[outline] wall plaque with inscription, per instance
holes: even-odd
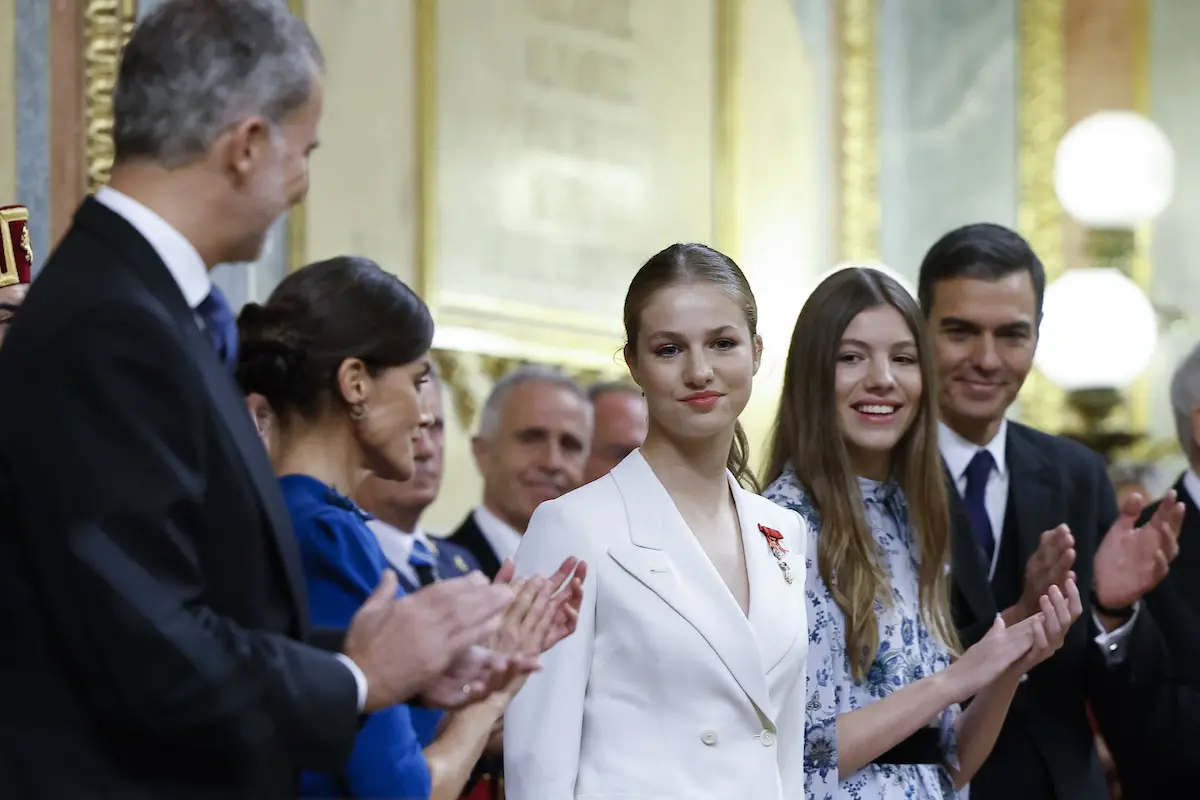
[[[426,119],[432,170],[422,207],[429,215],[425,273],[434,285],[426,286],[442,328],[487,331],[524,347],[554,347],[609,359],[621,342],[621,307],[630,278],[649,256],[672,242],[713,240],[718,104],[717,0],[432,0],[436,8],[432,85],[432,131]]]

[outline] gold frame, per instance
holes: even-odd
[[[878,194],[879,167],[877,109],[877,0],[842,0],[836,4],[837,59],[836,72],[840,141],[837,153],[840,176],[840,217],[836,234],[838,263],[849,261],[878,261],[880,256],[880,200]]]
[[[13,240],[12,223],[23,221],[27,224],[22,228],[23,233],[20,245],[28,249],[28,227],[29,213],[27,208],[23,207],[0,208],[0,246],[2,250],[3,260],[0,264],[0,288],[18,284],[20,280],[19,272],[16,265],[15,249],[16,245]],[[11,272],[8,265],[12,265]]]
[[[440,326],[453,326],[499,336],[513,343],[516,352],[500,357],[508,364],[527,360],[550,361],[569,368],[615,374],[624,369],[609,350],[613,342],[621,339],[620,321],[592,314],[578,313],[456,291],[445,291],[438,288],[437,217],[437,173],[438,13],[437,0],[416,0],[415,8],[418,127],[417,132],[419,193],[416,256],[419,290]],[[738,248],[736,146],[738,82],[741,74],[737,61],[740,0],[713,0],[716,17],[716,138],[714,158],[714,239],[729,252]]]
[[[112,136],[113,120],[113,93],[119,68],[121,52],[131,33],[137,17],[137,0],[89,0],[83,9],[84,61],[84,152],[88,194],[94,193],[108,183],[114,156]]]
[[[1064,23],[1065,0],[1019,0],[1019,167],[1020,183],[1017,226],[1044,264],[1047,285],[1062,273],[1064,262],[1064,213],[1058,201],[1053,184],[1053,166],[1056,149],[1066,131],[1064,99],[1065,83]],[[1056,433],[1064,430],[1065,394],[1034,368],[1019,394],[1019,415],[1022,421],[1038,429]]]
[[[1132,18],[1132,66],[1133,110],[1150,118],[1150,0],[1132,0],[1130,9]],[[1153,285],[1152,223],[1138,225],[1134,232],[1134,247],[1130,268],[1130,278],[1149,296]],[[1133,384],[1126,394],[1126,404],[1129,414],[1129,431],[1150,434],[1150,370],[1146,370]]]
[[[306,204],[303,200],[292,208],[287,217],[287,256],[286,271],[289,273],[297,270],[306,263],[307,245],[307,213]],[[294,15],[302,20],[306,19],[306,0],[288,0],[288,7]]]

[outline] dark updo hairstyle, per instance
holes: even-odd
[[[752,338],[757,334],[757,305],[747,279],[734,261],[719,251],[702,244],[687,243],[671,245],[653,256],[642,266],[632,280],[625,299],[623,316],[628,352],[636,352],[642,312],[657,292],[676,286],[690,284],[706,284],[714,286],[724,292],[742,308]],[[758,483],[749,465],[749,443],[741,424],[737,421],[727,466],[738,482],[758,492]]]
[[[262,394],[284,427],[295,414],[312,421],[332,404],[342,402],[336,374],[345,359],[360,358],[372,376],[385,369],[411,363],[427,353],[432,343],[434,326],[428,307],[406,284],[367,258],[343,256],[308,265],[284,278],[264,305],[249,303],[243,307],[238,320],[240,343],[237,378],[244,392]]]

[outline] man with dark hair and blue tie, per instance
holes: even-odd
[[[238,353],[233,315],[208,275],[217,264],[257,260],[272,223],[305,195],[322,103],[322,55],[307,28],[278,0],[163,0],[136,26],[123,54],[114,94],[112,184],[84,201],[16,316],[0,358],[0,418],[7,424],[0,454],[0,616],[7,625],[0,666],[0,798],[294,799],[300,770],[338,772],[353,751],[363,714],[421,696],[458,697],[500,665],[477,656],[513,594],[476,574],[395,600],[395,578],[386,576],[345,632],[322,637],[310,628],[304,574],[282,495],[230,368]]]
[[[1107,793],[1087,715],[1089,701],[1103,725],[1134,724],[1126,678],[1139,660],[1158,658],[1162,641],[1139,599],[1161,581],[1176,553],[1183,508],[1172,491],[1144,527],[1137,524],[1145,500],[1134,496],[1119,511],[1103,460],[1081,444],[1005,419],[1031,368],[1041,319],[1046,274],[1040,261],[1023,237],[999,225],[975,224],[949,232],[930,249],[921,266],[918,291],[937,359],[942,455],[952,485],[954,613],[964,648],[978,641],[1000,615],[1009,626],[1037,612],[1036,597],[1073,575],[1084,598],[1084,612],[1058,653],[1031,672],[1018,690],[992,753],[971,783],[971,800],[1105,800]]]

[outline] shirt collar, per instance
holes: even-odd
[[[481,505],[476,508],[473,513],[473,519],[495,554],[501,562],[514,556],[521,542],[521,534],[488,509]]]
[[[1184,488],[1190,496],[1193,504],[1200,508],[1200,477],[1195,470],[1189,468],[1183,478],[1183,484]]]
[[[1007,420],[1003,418],[996,434],[991,441],[981,448],[980,446],[968,441],[952,430],[943,422],[939,421],[939,446],[941,453],[952,476],[956,481],[962,478],[971,460],[979,450],[985,449],[991,453],[999,476],[1005,477],[1007,473],[1006,448]]]
[[[155,251],[173,277],[190,308],[194,309],[209,295],[212,285],[207,267],[195,247],[178,231],[156,213],[138,201],[110,187],[102,187],[95,195],[95,200],[121,216],[141,234]]]

